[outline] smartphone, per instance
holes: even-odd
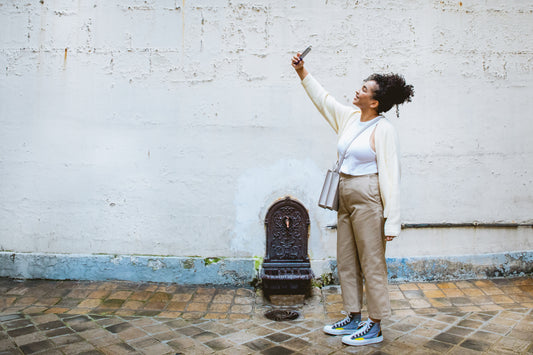
[[[301,62],[299,61],[302,61],[305,56],[311,51],[312,47],[313,46],[308,46],[302,53],[299,58],[298,62],[294,63],[297,64]]]

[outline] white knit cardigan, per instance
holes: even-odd
[[[385,225],[384,232],[386,236],[398,236],[401,230],[400,211],[400,155],[398,139],[396,131],[393,125],[386,119],[381,119],[377,125],[375,133],[375,142],[380,191],[384,210]],[[302,81],[302,85],[317,108],[340,138],[350,125],[359,122],[361,113],[357,108],[352,107],[341,104],[332,97],[318,82],[310,73]]]

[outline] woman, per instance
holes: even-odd
[[[379,321],[391,315],[387,281],[387,269],[385,255],[385,244],[399,235],[401,227],[400,220],[399,189],[400,173],[399,150],[396,131],[392,124],[379,114],[388,111],[395,105],[410,101],[414,93],[413,87],[406,84],[404,78],[395,74],[374,74],[365,80],[361,89],[356,91],[353,103],[357,108],[342,105],[329,95],[305,68],[299,52],[292,60],[292,65],[300,78],[307,93],[317,108],[338,135],[338,147],[339,155],[346,153],[340,171],[338,223],[337,228],[337,264],[344,306],[347,317],[333,324],[324,327],[324,332],[333,335],[344,335],[342,342],[349,345],[363,345],[381,342],[383,338]],[[361,322],[361,311],[363,295],[363,278],[365,282],[369,319]]]

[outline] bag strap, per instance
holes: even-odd
[[[338,160],[334,170],[338,173],[339,172],[346,155],[346,154],[350,147],[358,136],[360,135],[370,127],[374,125],[377,125],[382,118],[384,117],[382,116],[377,116],[380,118],[374,123],[366,125],[363,129],[359,130],[347,146],[346,150],[344,152],[340,157]]]

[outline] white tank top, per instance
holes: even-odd
[[[356,122],[350,126],[347,130],[340,138],[338,144],[338,150],[340,155],[345,151],[346,147],[350,142],[358,131],[369,125],[367,129],[357,137],[349,147],[342,165],[340,171],[345,174],[356,176],[378,173],[376,155],[375,151],[371,149],[370,138],[379,120],[379,116],[369,122]]]

